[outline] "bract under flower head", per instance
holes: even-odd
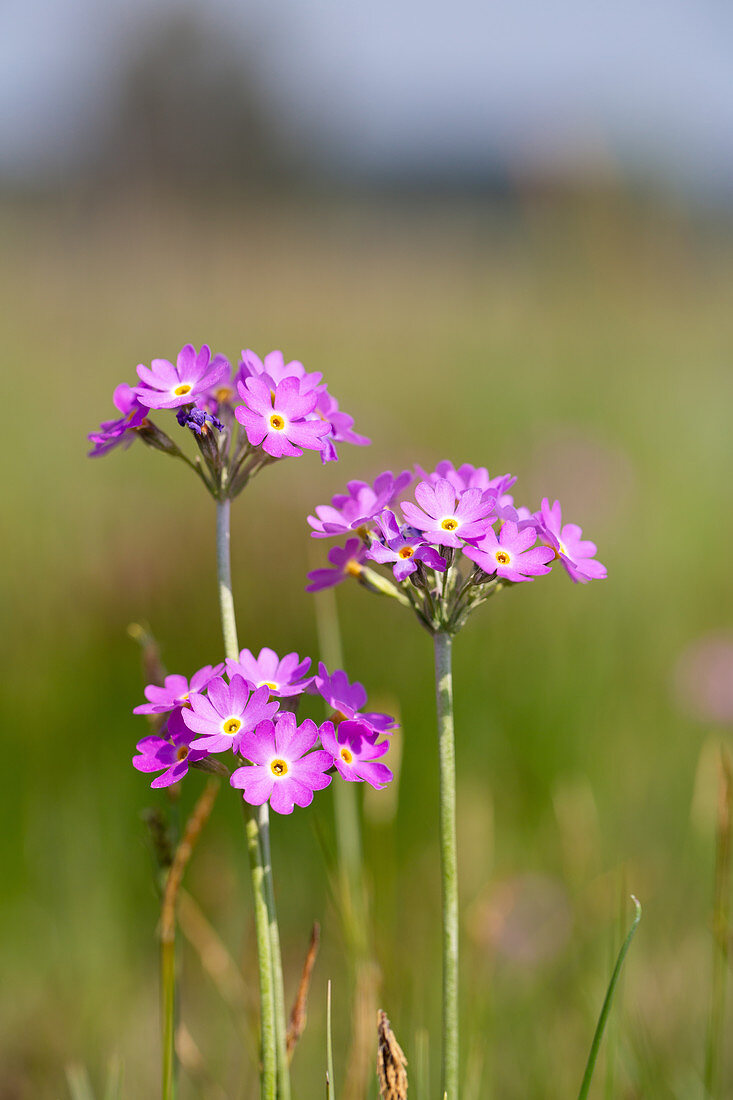
[[[460,548],[465,540],[480,538],[490,525],[495,505],[496,493],[492,490],[486,491],[476,488],[457,491],[447,479],[438,478],[433,486],[424,480],[415,487],[415,496],[420,508],[408,501],[402,503],[401,508],[408,523],[423,533],[425,540],[435,545]]]
[[[314,689],[335,712],[337,721],[357,718],[376,731],[386,733],[392,732],[400,726],[393,717],[381,712],[365,712],[360,710],[367,704],[367,694],[363,684],[357,681],[351,683],[343,670],[337,670],[330,675],[324,663],[320,661],[318,672],[314,682]]]
[[[235,769],[230,779],[231,786],[242,790],[244,800],[253,805],[261,805],[268,801],[275,813],[290,814],[296,805],[304,807],[313,801],[313,792],[328,787],[332,777],[326,773],[333,765],[331,754],[323,750],[311,751],[319,738],[319,729],[313,721],[307,720],[298,726],[294,714],[282,711],[276,722],[264,721],[243,737],[238,750],[252,765]]]
[[[89,457],[97,457],[108,452],[118,446],[128,447],[133,440],[135,431],[144,421],[148,411],[138,400],[136,390],[125,384],[121,384],[114,390],[113,403],[122,415],[120,418],[103,422],[97,431],[89,434],[88,438],[94,445],[89,453]]]
[[[607,568],[595,558],[598,549],[593,541],[582,539],[582,528],[575,524],[562,524],[562,512],[560,502],[556,500],[551,508],[547,498],[543,498],[540,512],[534,517],[538,524],[540,538],[555,550],[565,570],[575,583],[586,583],[593,579],[604,579],[607,575]]]
[[[149,684],[144,690],[147,702],[134,708],[133,714],[161,714],[186,705],[191,694],[205,691],[210,681],[221,674],[224,668],[224,663],[213,666],[205,666],[193,674],[190,681],[183,675],[172,674],[165,677],[163,686]]]
[[[190,709],[183,710],[183,719],[188,728],[200,735],[193,746],[215,753],[230,750],[237,751],[242,737],[253,729],[261,721],[272,718],[280,706],[276,700],[271,701],[268,687],[260,687],[253,691],[241,675],[233,675],[229,685],[221,676],[208,683],[207,695],[195,694],[190,696]]]
[[[210,347],[203,345],[198,353],[193,345],[189,344],[182,348],[177,357],[175,365],[164,359],[153,359],[149,368],[142,364],[138,366],[137,371],[142,383],[136,391],[139,402],[146,407],[156,409],[169,409],[193,403],[197,397],[205,395],[231,374],[228,360],[222,355],[211,356]]]
[[[341,723],[336,731],[332,722],[325,722],[321,728],[321,741],[324,749],[332,755],[334,765],[343,779],[353,782],[365,781],[377,789],[381,789],[394,777],[391,771],[385,764],[375,762],[389,750],[389,741],[376,742],[375,732],[367,723],[357,720],[348,720]]]
[[[306,676],[311,664],[310,658],[301,659],[296,652],[288,654],[281,659],[271,648],[263,647],[256,658],[249,649],[241,649],[238,662],[228,658],[226,662],[228,676],[240,675],[255,687],[266,687],[272,696],[283,697],[290,697],[302,694],[313,681],[313,676]]]
[[[315,508],[316,516],[308,516],[308,522],[313,529],[312,537],[324,538],[347,533],[368,523],[391,505],[412,480],[412,474],[406,470],[395,476],[387,470],[376,477],[373,486],[363,481],[350,481],[347,486],[348,492],[344,494],[338,494],[333,497],[330,505],[320,505]]]
[[[201,748],[191,748],[191,742],[195,735],[181,720],[181,711],[179,707],[170,714],[163,732],[164,736],[151,735],[140,740],[136,746],[139,754],[132,759],[133,767],[142,772],[163,772],[150,783],[153,788],[167,787],[181,780],[188,773],[189,765],[204,759],[209,753]]]
[[[316,405],[316,395],[314,391],[301,392],[297,378],[287,377],[272,390],[263,377],[250,376],[242,383],[238,383],[238,390],[243,403],[235,409],[236,418],[244,427],[251,446],[262,446],[263,450],[273,457],[300,457],[303,453],[300,448],[322,450],[322,438],[330,432],[330,425],[323,421],[306,419]]]
[[[401,581],[416,571],[419,561],[435,571],[444,572],[448,562],[413,529],[405,526],[400,528],[393,512],[387,510],[377,520],[377,527],[384,541],[372,541],[366,551],[366,557],[381,564],[392,564],[395,579]]]
[[[366,557],[367,547],[357,538],[347,539],[343,547],[332,547],[327,556],[331,566],[314,570],[308,573],[309,584],[305,587],[307,592],[314,592],[335,586],[350,576],[356,577],[361,573],[362,564]]]
[[[549,573],[550,569],[547,563],[553,560],[554,552],[543,546],[534,546],[537,539],[536,530],[531,526],[520,531],[515,523],[508,521],[503,524],[498,536],[491,527],[481,539],[471,546],[467,545],[462,549],[465,555],[479,565],[484,572],[490,575],[495,574],[499,577],[515,583],[528,580],[533,577]]]

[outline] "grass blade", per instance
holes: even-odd
[[[642,915],[642,908],[637,898],[631,895],[635,908],[635,915],[625,940],[620,949],[610,980],[594,1035],[581,1087],[578,1096],[578,1100],[587,1100],[594,1071],[603,1035],[625,958],[634,936]]]
[[[83,1065],[75,1064],[71,1064],[66,1067],[66,1076],[71,1100],[94,1100],[94,1096],[89,1075],[86,1069]]]

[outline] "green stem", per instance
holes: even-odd
[[[245,826],[253,891],[255,924],[259,973],[261,1024],[262,1065],[261,1072],[261,1100],[275,1100],[277,1094],[275,1002],[270,923],[267,900],[267,878],[263,856],[261,836],[263,823],[267,829],[267,807],[252,807],[244,802]],[[230,500],[217,500],[217,559],[219,600],[225,655],[238,661],[239,649],[231,580],[230,539]]]
[[[274,1003],[277,1073],[278,1084],[277,1095],[280,1100],[290,1100],[291,1092],[290,1085],[289,1062],[287,1050],[287,1030],[282,961],[279,931],[275,903],[270,841],[268,808],[266,804],[260,808],[260,837],[264,868],[265,895],[268,913],[274,992]]]
[[[458,884],[456,833],[456,791],[451,654],[452,640],[448,633],[437,633],[434,637],[438,738],[440,778],[440,839],[442,894],[442,933],[443,991],[442,1034],[443,1038],[441,1095],[450,1100],[458,1100],[459,1054],[458,987],[459,929]]]
[[[162,1100],[175,1100],[176,1090],[175,1086],[176,1068],[175,1044],[176,990],[176,979],[175,938],[161,944],[161,953],[160,957],[161,969],[162,1055]]]
[[[721,1087],[721,1052],[724,1048],[725,1011],[729,945],[729,908],[731,841],[731,805],[733,798],[733,778],[730,761],[726,753],[722,750],[717,826],[714,887],[713,924],[713,956],[711,1002],[707,1036],[704,1074],[705,1096],[714,1100],[723,1095]]]

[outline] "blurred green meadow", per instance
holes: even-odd
[[[0,1099],[56,1100],[67,1095],[67,1067],[85,1065],[99,1097],[111,1058],[124,1064],[124,1097],[154,1097],[158,1091],[157,897],[143,811],[166,803],[129,764],[135,742],[147,729],[130,711],[143,698],[139,650],[126,632],[132,621],[150,625],[169,671],[189,672],[222,656],[216,602],[213,505],[188,469],[141,445],[89,462],[85,434],[113,414],[111,390],[154,356],[171,357],[187,340],[236,357],[241,347],[282,351],[319,371],[373,446],[341,449],[341,462],[323,468],[313,454],[264,471],[233,506],[233,565],[241,644],[319,656],[314,608],[304,576],[324,559],[328,544],[310,539],[304,516],[351,479],[450,457],[519,475],[516,498],[534,508],[546,493],[598,543],[609,580],[576,588],[562,573],[501,595],[475,616],[454,645],[461,860],[464,1100],[575,1097],[632,891],[645,906],[591,1095],[699,1100],[710,995],[717,742],[724,732],[684,711],[674,688],[678,657],[698,636],[731,624],[730,509],[733,247],[731,226],[619,194],[519,195],[509,210],[475,200],[253,202],[202,206],[154,196],[113,203],[82,192],[62,205],[31,201],[0,207],[5,413],[2,729],[5,735],[0,926]],[[346,584],[336,594],[347,671],[366,685],[374,709],[399,709],[400,784],[364,802],[364,840],[374,951],[381,975],[378,997],[410,1062],[411,1096],[425,1100],[438,1094],[440,982],[436,755],[431,640],[402,608]],[[181,1097],[252,1097],[257,1073],[247,1036],[256,999],[251,900],[238,794],[223,791],[186,876],[190,933],[200,932],[209,949],[183,948],[182,1011],[189,1047]],[[326,982],[332,979],[337,1096],[345,1073],[353,981],[326,854],[334,847],[332,791],[326,790],[304,811],[273,821],[273,845],[288,997],[294,995],[313,921],[321,923],[322,943],[293,1070],[296,1097],[324,1095]],[[182,813],[201,791],[205,777],[192,773],[183,787]],[[226,951],[242,970],[243,985],[226,986]],[[733,1090],[733,1054],[724,1052],[724,1089]]]

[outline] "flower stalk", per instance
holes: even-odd
[[[440,844],[442,900],[442,1033],[443,1037],[441,1094],[449,1100],[458,1100],[459,1045],[458,994],[459,939],[457,852],[456,837],[456,784],[452,676],[452,639],[448,633],[440,632],[434,635],[435,671],[440,781]]]
[[[269,849],[269,819],[267,805],[254,807],[244,802],[245,828],[252,881],[259,975],[261,1016],[261,1095],[264,1100],[288,1100],[290,1094],[286,1047],[282,974]],[[219,602],[225,655],[234,660],[238,659],[239,649],[231,577],[230,534],[230,500],[217,500],[217,558]],[[280,1028],[282,1041],[278,1037],[278,1004],[281,1008]],[[276,968],[281,992],[276,992]],[[277,964],[273,963],[273,954],[278,955]]]

